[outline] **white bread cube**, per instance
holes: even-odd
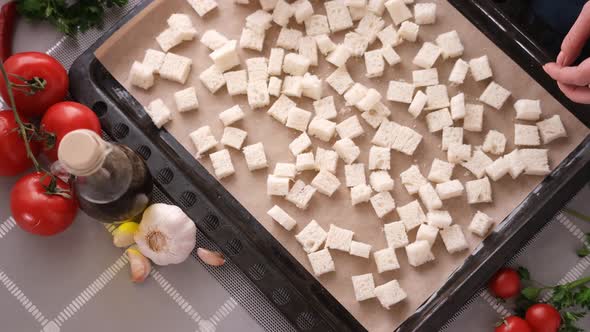
[[[303,77],[301,76],[285,76],[284,79],[282,89],[282,93],[286,95],[286,96],[295,97],[301,97],[303,90]]]
[[[259,4],[260,3],[262,10],[267,11],[271,11],[276,7],[277,1],[278,0],[258,0]]]
[[[354,233],[352,231],[338,227],[332,224],[331,223],[326,239],[325,248],[333,249],[348,252],[350,251],[350,247]]]
[[[311,36],[306,36],[301,38],[300,39],[299,50],[299,54],[303,56],[308,59],[311,66],[318,66],[318,56],[317,45],[315,39]]]
[[[337,177],[330,172],[326,170],[320,170],[316,176],[312,179],[311,185],[316,188],[318,192],[327,196],[331,197],[335,191],[339,188],[341,184]]]
[[[243,111],[239,105],[235,105],[230,108],[220,113],[218,117],[220,119],[224,126],[229,126],[238,121],[243,119],[245,115]]]
[[[346,102],[346,106],[350,106],[357,104],[368,92],[370,90],[363,85],[359,83],[355,83],[343,96]]]
[[[268,167],[268,164],[263,144],[264,143],[260,142],[244,147],[243,149],[243,153],[249,170],[252,171]]]
[[[231,147],[238,150],[241,148],[247,136],[247,132],[243,130],[237,128],[231,127],[225,127],[223,133],[222,137],[220,141],[223,145]]]
[[[369,299],[376,297],[374,290],[375,290],[375,286],[373,276],[371,273],[356,276],[352,276],[352,281],[356,300],[360,302]]]
[[[202,36],[200,40],[200,42],[210,49],[213,50],[219,49],[229,41],[229,39],[217,31],[215,30],[207,30]]]
[[[326,57],[326,61],[332,64],[337,67],[343,67],[351,56],[352,55],[348,47],[343,44],[338,44],[334,50]]]
[[[339,123],[336,127],[336,131],[341,138],[348,138],[353,139],[360,136],[364,134],[364,130],[360,124],[357,116],[353,115]]]
[[[314,36],[325,35],[330,34],[330,29],[326,15],[313,15],[304,21],[307,36]]]
[[[208,156],[210,157],[215,174],[218,179],[222,179],[235,173],[235,171],[228,149],[224,149],[219,151],[212,153]]]
[[[475,132],[481,132],[483,129],[483,114],[484,110],[483,105],[473,104],[465,104],[465,114],[463,124],[463,128],[468,131]]]
[[[428,183],[421,186],[418,190],[418,194],[422,202],[429,211],[437,210],[441,208],[443,204],[435,190],[433,186],[429,183]]]
[[[375,290],[375,294],[379,301],[382,306],[386,309],[388,309],[392,306],[404,300],[408,296],[404,291],[399,284],[397,280],[393,280],[387,283],[376,287]]]
[[[299,0],[295,2],[291,5],[294,7],[295,11],[294,15],[297,23],[299,24],[303,24],[305,20],[309,19],[314,13],[314,10],[312,4],[307,0]]]
[[[396,137],[395,141],[393,141],[391,148],[404,154],[410,156],[414,154],[422,139],[422,135],[408,127],[400,126],[398,135]]]
[[[289,110],[297,105],[285,95],[280,95],[278,99],[272,105],[267,112],[271,116],[278,121],[283,124],[285,124],[287,120]]]
[[[351,200],[351,204],[354,206],[360,203],[367,202],[370,200],[372,193],[371,187],[365,184],[360,184],[356,186],[355,186],[350,189]]]
[[[403,0],[390,0],[385,3],[385,6],[389,13],[393,21],[396,26],[401,24],[401,23],[410,19],[413,17],[412,13]]]
[[[420,25],[433,24],[436,22],[436,3],[417,3],[414,7],[414,14],[415,22]]]
[[[400,45],[403,41],[393,26],[394,25],[389,25],[384,28],[384,29],[377,33],[377,36],[381,42],[384,47],[387,46],[392,47]]]
[[[428,242],[431,247],[434,243],[435,242],[438,235],[439,229],[430,225],[426,224],[421,224],[418,229],[418,230],[416,234],[416,241],[421,241],[423,240]]]
[[[333,96],[328,96],[318,100],[314,101],[313,104],[314,109],[316,118],[321,118],[329,120],[337,117],[337,112],[335,107],[334,100]]]
[[[389,247],[375,252],[373,254],[377,268],[378,273],[382,273],[384,272],[396,270],[400,268],[400,267],[394,248]]]
[[[369,78],[380,77],[382,76],[385,68],[385,63],[381,49],[378,49],[370,51],[364,53],[365,64],[366,70],[366,74],[365,76]]]
[[[315,170],[315,158],[312,152],[308,152],[306,153],[301,153],[296,156],[296,169],[299,173],[300,172],[308,170]]]
[[[541,101],[539,100],[519,99],[514,104],[514,108],[516,111],[516,119],[521,120],[536,121],[540,119],[542,111],[541,108]]]
[[[350,13],[351,19],[354,21],[352,22],[361,20],[364,17],[369,14],[369,10],[368,12],[366,5],[361,7],[350,7],[348,8]],[[363,1],[361,0],[352,0],[355,1]]]
[[[386,0],[368,0],[367,5],[367,10],[377,15],[382,16],[385,9],[385,4]]]
[[[210,53],[209,57],[211,58],[218,69],[223,72],[227,71],[232,68],[240,65],[240,59],[237,50],[237,41],[233,40],[230,40],[220,48]]]
[[[447,151],[450,145],[455,144],[463,144],[463,137],[464,135],[463,128],[459,127],[445,127],[444,129],[443,127],[442,140],[442,151]]]
[[[337,141],[334,143],[333,148],[341,159],[347,164],[351,164],[353,162],[359,157],[360,153],[360,148],[349,138],[345,138]]]
[[[315,167],[317,171],[325,170],[335,174],[337,169],[338,161],[338,155],[335,151],[331,150],[327,150],[320,147],[319,146],[316,150],[315,163]]]
[[[467,200],[469,204],[486,203],[490,203],[493,201],[492,196],[492,191],[491,184],[488,178],[484,176],[484,178],[476,180],[468,181],[465,184],[465,188],[467,196]]]
[[[538,126],[533,125],[529,125],[515,124],[514,144],[520,146],[539,146],[541,143]]]
[[[491,158],[490,158],[483,152],[479,150],[476,150],[468,161],[460,163],[462,166],[471,172],[474,176],[478,178],[482,178],[485,174],[485,169],[494,162]]]
[[[372,246],[368,244],[352,240],[354,241],[351,242],[349,254],[355,256],[365,258],[369,258]]]
[[[440,47],[430,42],[424,42],[421,48],[418,52],[414,58],[412,62],[415,65],[425,69],[432,68],[439,57],[441,55],[442,51]]]
[[[283,60],[284,60],[285,53],[284,49],[280,48],[272,48],[269,56],[268,65],[268,73],[271,75],[280,76],[282,73]]]
[[[384,45],[381,49],[381,53],[386,62],[391,66],[392,66],[401,62],[401,58],[397,52],[390,46],[388,45]]]
[[[333,33],[351,28],[353,26],[353,22],[347,7],[342,3],[338,1],[328,1],[323,3],[324,4],[329,25],[330,29]]]
[[[289,231],[293,229],[296,225],[297,224],[295,220],[283,210],[283,209],[276,205],[274,205],[267,213],[270,217],[284,228]]]
[[[448,252],[452,254],[453,253],[461,251],[468,249],[469,246],[466,240],[460,225],[455,224],[451,226],[440,231],[440,234],[443,241]]]
[[[413,165],[401,173],[400,174],[401,181],[404,186],[410,195],[418,193],[418,189],[423,185],[427,183],[426,177],[425,179],[416,165]]]
[[[457,59],[457,60],[454,65],[449,76],[449,82],[459,85],[459,84],[463,84],[469,70],[469,63],[461,59]]]
[[[536,123],[541,137],[543,142],[543,144],[547,144],[559,138],[567,137],[567,133],[559,115],[554,115],[552,117]]]
[[[511,153],[507,154],[503,157],[509,164],[509,172],[512,178],[515,179],[521,174],[523,173],[526,167],[526,165],[522,162],[520,158],[520,154],[518,149],[514,149]]]
[[[370,88],[367,92],[365,96],[356,103],[355,104],[356,107],[363,112],[366,112],[372,110],[380,101],[382,97],[381,95],[376,89]]]
[[[439,84],[438,76],[438,72],[436,68],[432,68],[430,69],[416,70],[412,72],[413,81],[414,87],[422,87],[435,85]]]
[[[240,38],[239,43],[240,48],[245,49],[249,49],[261,52],[263,48],[264,44],[265,36],[265,31],[256,30],[246,27],[242,29]]]
[[[240,70],[238,71],[232,71],[224,73],[223,75],[226,82],[228,92],[231,96],[247,94],[248,80],[248,75],[246,70]]]
[[[410,244],[405,248],[408,258],[408,262],[412,267],[417,267],[434,260],[435,258],[431,250],[431,246],[429,242],[425,240],[419,240]]]
[[[303,133],[293,140],[289,145],[289,149],[294,156],[297,156],[302,153],[310,147],[312,143],[308,135],[304,132]]]
[[[459,120],[464,118],[466,113],[465,98],[465,97],[464,93],[460,93],[455,96],[451,98],[450,103],[451,118],[454,120]]]
[[[247,96],[249,105],[252,109],[261,108],[269,105],[270,101],[270,96],[268,90],[268,86],[266,81],[249,81],[247,88]]]
[[[285,199],[293,204],[300,209],[304,210],[307,209],[308,205],[316,191],[314,187],[310,185],[306,185],[303,181],[297,180],[289,192],[285,197]],[[314,251],[318,249],[315,247]],[[321,242],[326,238],[324,237]],[[321,243],[317,246],[321,245]]]
[[[394,181],[391,177],[389,173],[385,171],[375,171],[370,173],[370,183],[372,188],[377,192],[392,191],[394,187]]]
[[[188,2],[197,13],[200,17],[202,17],[214,9],[218,7],[217,2],[214,0],[187,0]]]
[[[257,10],[246,17],[246,27],[255,31],[263,32],[269,29],[272,25],[272,14],[269,13],[263,10]]]
[[[444,59],[460,57],[464,51],[464,47],[456,30],[441,34],[436,39],[437,45],[441,48],[443,60]]]
[[[419,116],[426,105],[428,99],[427,95],[422,92],[423,91],[418,91],[415,95],[409,107],[408,106],[408,111],[415,119]]]
[[[500,110],[506,101],[507,101],[511,94],[511,92],[506,89],[495,82],[492,81],[484,91],[480,97],[479,100],[488,105],[498,110]]]
[[[145,110],[148,115],[151,119],[154,124],[157,128],[160,128],[171,120],[171,112],[169,108],[165,105],[162,99],[156,99],[149,103]]]
[[[487,55],[470,60],[469,65],[471,73],[475,81],[480,81],[484,80],[493,76],[492,70]]]
[[[368,47],[369,41],[365,36],[355,32],[350,32],[346,33],[343,43],[344,46],[347,47],[351,55],[351,56],[358,57],[363,56]]]
[[[294,53],[290,53],[285,56],[282,69],[285,73],[290,74],[296,76],[303,76],[307,72],[310,65],[310,60],[306,57],[302,55]]]
[[[267,180],[267,195],[272,196],[286,196],[289,192],[289,188],[290,180],[287,178],[278,177],[273,175],[268,175]]]
[[[213,135],[209,126],[204,126],[190,133],[189,137],[193,143],[197,151],[197,157],[198,157],[212,148],[218,143]]]
[[[314,117],[309,124],[308,131],[307,131],[310,136],[315,137],[327,143],[334,135],[336,128],[336,123],[322,118]]]
[[[415,200],[403,206],[397,208],[397,212],[401,220],[404,224],[407,232],[417,227],[426,222],[426,216],[423,211],[422,208],[417,200]]]
[[[191,69],[192,64],[192,60],[189,58],[171,53],[167,53],[161,66],[159,70],[159,74],[161,78],[175,82],[183,84],[185,83],[187,79]]]
[[[284,27],[280,31],[276,43],[276,47],[285,48],[283,49],[297,51],[299,46],[299,41],[302,36],[302,32],[295,29],[291,29]]]
[[[215,93],[226,84],[226,82],[223,73],[215,65],[211,65],[211,66],[202,72],[199,76],[200,80],[211,93]]]
[[[432,133],[440,131],[446,127],[450,127],[454,124],[450,113],[448,108],[444,108],[437,111],[431,112],[427,114],[425,118],[427,123],[428,130]]]
[[[295,10],[294,6],[283,0],[278,0],[274,8],[273,13],[273,20],[277,25],[285,27],[289,22],[290,18],[295,14]]]
[[[399,37],[403,39],[404,40],[411,42],[415,42],[417,39],[419,31],[419,25],[415,23],[408,21],[406,21],[401,23],[399,30],[397,32]]]
[[[463,194],[464,188],[462,184],[459,180],[452,180],[446,182],[440,183],[436,185],[436,191],[440,199],[443,200],[461,196]]]
[[[268,62],[266,58],[262,57],[253,57],[255,58],[250,58],[246,60],[246,65],[247,69],[248,79],[250,82],[257,81],[267,81],[269,76],[268,69]]]
[[[131,85],[147,90],[154,85],[154,70],[152,66],[140,63],[141,62],[134,61],[131,68],[129,75],[129,81]]]
[[[391,156],[391,152],[389,148],[375,146],[371,146],[369,153],[369,165],[368,163],[369,170],[377,170],[375,169],[384,170],[388,170],[391,168],[391,164],[390,160]]]
[[[181,30],[172,28],[167,28],[159,34],[156,38],[156,40],[160,47],[164,52],[167,52],[184,41],[185,34]]]
[[[362,184],[366,184],[365,165],[360,163],[355,164],[344,165],[346,186],[349,187],[354,187]]]
[[[507,141],[505,135],[495,130],[490,130],[487,134],[485,138],[484,142],[481,149],[485,152],[497,155],[500,155],[504,153]]]
[[[279,177],[294,179],[296,175],[296,167],[294,163],[277,163],[274,170],[273,175]]]
[[[548,155],[548,149],[520,149],[519,152],[519,158],[521,162],[525,165],[525,174],[530,175],[537,175],[541,176],[548,175],[551,171],[549,164]]]
[[[297,107],[294,107],[289,110],[287,118],[286,127],[294,129],[303,132],[305,132],[310,121],[312,113],[301,109]]]
[[[379,218],[383,218],[386,215],[391,212],[395,209],[395,202],[393,198],[389,192],[381,192],[371,197],[370,200],[372,206],[376,213]]]
[[[174,13],[167,19],[167,23],[170,28],[178,30],[183,33],[184,40],[188,41],[193,39],[198,34],[189,16],[185,14]]]
[[[440,109],[445,108],[450,106],[449,96],[448,95],[448,91],[446,85],[435,85],[426,87],[427,103],[427,109]],[[450,118],[450,113],[449,116]]]
[[[468,228],[469,231],[481,237],[485,237],[491,228],[494,224],[493,219],[481,211],[477,211],[472,220]]]
[[[354,82],[350,76],[345,66],[341,66],[343,67],[338,68],[331,74],[326,78],[326,82],[340,95],[344,94],[348,89],[354,85]]]
[[[389,84],[387,94],[387,100],[403,103],[410,104],[412,101],[415,88],[413,84],[399,81],[390,81]]]
[[[436,158],[434,158],[431,167],[430,171],[428,175],[428,180],[437,183],[441,183],[446,182],[451,180],[452,172],[453,174],[454,164],[446,162]]]
[[[268,91],[269,95],[277,97],[279,97],[281,93],[282,87],[282,80],[278,78],[273,76],[274,77],[270,77],[268,85]]]
[[[318,277],[326,273],[335,271],[335,268],[333,260],[330,254],[328,249],[323,249],[318,251],[314,252],[308,254],[308,258],[310,262],[314,276]]]
[[[314,100],[318,100],[321,99],[323,92],[322,80],[318,76],[307,73],[305,73],[302,79],[302,96],[310,98]]]
[[[447,161],[456,164],[461,163],[469,161],[472,157],[471,150],[471,145],[465,144],[452,144],[448,146],[447,157]]]
[[[399,248],[404,247],[409,244],[409,241],[407,235],[405,226],[403,222],[399,221],[390,223],[384,225],[384,231],[387,243],[389,248],[395,249]]]
[[[433,211],[429,211],[426,216],[427,222],[430,226],[436,227],[438,228],[443,229],[450,226],[451,225],[453,221],[451,216],[448,211],[435,210]]]
[[[355,31],[364,36],[368,41],[371,45],[377,38],[377,34],[382,30],[385,25],[385,23],[382,18],[373,14],[369,12],[364,15],[360,20]]]
[[[162,65],[164,61],[166,53],[152,49],[147,49],[142,62],[143,65],[153,68],[153,73],[158,73],[160,68]]]
[[[324,34],[319,34],[321,35],[315,35],[314,38],[316,42],[318,48],[321,54],[325,56],[329,54],[331,52],[336,48],[336,44],[332,41],[328,35]]]
[[[386,148],[391,148],[393,142],[396,138],[396,136],[399,132],[401,126],[396,123],[392,121],[384,120],[380,125],[373,138],[370,142],[375,145]]]
[[[380,126],[383,121],[387,120],[391,112],[382,102],[379,102],[370,110],[362,113],[361,116],[370,126],[376,129]]]

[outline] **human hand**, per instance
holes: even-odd
[[[555,62],[548,63],[542,67],[547,74],[557,81],[558,86],[565,95],[574,102],[586,104],[590,104],[590,58],[583,61],[577,66],[571,66],[579,56],[586,43],[590,38],[590,2],[587,2],[584,6],[580,15],[562,43],[561,50]]]

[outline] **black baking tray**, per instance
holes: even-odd
[[[171,201],[180,206],[196,223],[200,231],[219,246],[227,257],[241,270],[297,329],[304,331],[365,331],[363,327],[310,273],[285,250],[282,246],[208,171],[165,130],[158,130],[152,123],[140,104],[115,80],[94,56],[94,51],[120,27],[147,5],[151,1],[144,1],[132,10],[89,49],[76,60],[70,70],[70,90],[73,98],[92,107],[100,119],[104,131],[116,141],[132,148],[144,158],[159,187]],[[432,331],[438,329],[479,289],[489,276],[540,229],[590,178],[590,137],[587,137],[504,221],[474,252],[446,283],[421,306],[416,313],[399,327],[398,331]],[[539,68],[550,57],[490,2],[485,0],[449,1],[532,76],[588,126],[590,122],[590,111],[588,107],[577,105],[567,101]]]

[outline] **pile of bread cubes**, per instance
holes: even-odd
[[[431,247],[439,234],[450,254],[469,248],[463,231],[443,208],[443,200],[465,195],[469,204],[493,202],[490,180],[495,181],[509,174],[514,180],[522,174],[542,176],[550,173],[548,150],[539,147],[567,134],[558,114],[541,120],[540,100],[518,100],[513,104],[517,119],[528,124],[514,124],[514,144],[522,148],[506,153],[506,136],[497,130],[489,130],[481,147],[473,148],[463,142],[464,131],[482,132],[484,117],[483,104],[466,103],[464,93],[449,98],[446,84],[440,84],[437,69],[433,67],[437,61],[455,61],[447,83],[461,86],[469,72],[475,81],[491,80],[478,100],[499,111],[512,93],[493,80],[493,74],[487,55],[467,61],[461,59],[464,48],[457,31],[442,33],[433,41],[425,41],[411,62],[419,69],[413,72],[413,82],[391,81],[384,97],[380,91],[354,82],[347,70],[346,64],[350,57],[364,57],[367,78],[381,77],[386,66],[394,66],[403,61],[393,48],[407,42],[416,42],[421,25],[436,23],[436,3],[416,3],[412,0],[339,0],[320,2],[315,6],[324,6],[326,15],[315,14],[310,1],[259,0],[260,8],[247,17],[239,41],[230,39],[215,30],[204,31],[199,41],[210,49],[211,66],[199,74],[200,81],[213,95],[225,86],[230,95],[246,95],[251,109],[265,108],[270,117],[301,134],[288,145],[296,162],[278,162],[267,180],[267,195],[280,196],[300,209],[306,209],[316,193],[331,196],[342,184],[335,174],[339,158],[344,162],[345,186],[350,188],[351,205],[369,202],[380,219],[396,209],[401,220],[383,225],[388,248],[373,252],[373,256],[379,273],[400,269],[395,250],[404,248],[410,265],[416,267],[435,260]],[[189,15],[179,13],[169,16],[168,27],[156,39],[162,50],[147,50],[143,61],[133,63],[129,77],[131,85],[149,90],[157,77],[184,84],[191,70],[192,59],[169,52],[177,45],[193,40],[198,35]],[[410,195],[417,195],[426,209],[426,214],[418,200],[397,208],[391,193],[395,183],[389,171],[392,150],[411,156],[422,142],[422,134],[388,119],[391,113],[384,100],[407,105],[407,111],[416,119],[423,113],[429,132],[434,135],[442,134],[442,150],[447,152],[447,160],[434,159],[426,178],[416,164],[399,174],[402,184]],[[372,248],[370,244],[354,241],[352,231],[331,225],[327,232],[313,219],[295,237],[307,254],[315,276],[336,270],[329,250],[339,250],[368,259]],[[261,142],[242,147],[248,132],[232,126],[247,115],[238,104],[218,114],[225,128],[220,141],[223,146],[242,151],[250,171],[268,168],[265,146]],[[318,66],[318,50],[333,67],[332,73],[324,79],[337,96],[343,96],[347,106],[356,108],[369,126],[376,129],[372,140],[367,164],[358,162],[360,150],[354,139],[366,134],[356,114],[338,123],[331,121],[338,116],[333,96],[322,90],[323,79],[309,72],[310,67]],[[386,309],[407,297],[397,279],[376,287],[370,273],[351,277],[356,299],[361,301],[376,297]],[[246,70],[233,70],[240,65],[239,47],[262,52],[266,32],[274,23],[282,28],[269,57],[246,58]],[[200,158],[219,144],[208,125],[189,134]],[[221,179],[235,173],[228,149],[208,154],[216,176]],[[196,110],[199,106],[194,86],[175,92],[176,110],[180,112]],[[158,128],[170,121],[171,109],[157,98],[144,109]],[[483,238],[495,223],[490,217],[478,210],[467,229]],[[276,204],[267,214],[285,229],[292,230],[297,222]],[[215,0],[187,0],[200,17],[217,8]],[[463,183],[451,177],[456,164],[462,166],[477,178]],[[314,112],[299,108],[293,98],[313,98]],[[314,156],[312,138],[327,142],[336,139],[331,150],[317,147]],[[340,45],[332,42],[329,34],[349,29]],[[298,173],[318,172],[309,185],[297,178]],[[305,33],[288,27],[291,19],[305,26]],[[407,233],[417,228],[416,241],[410,244]],[[386,9],[393,24],[386,25],[383,15]],[[367,51],[378,39],[381,46]],[[233,0],[238,4],[247,4],[250,0]],[[370,172],[368,184],[365,175],[367,168]]]

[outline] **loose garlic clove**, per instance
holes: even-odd
[[[139,228],[139,223],[129,221],[123,223],[113,231],[112,236],[113,234],[113,243],[116,247],[123,248],[131,246],[135,243],[134,236],[137,232]]]
[[[148,258],[147,258],[135,247],[131,247],[126,250],[125,253],[126,254],[130,264],[131,274],[131,281],[137,283],[141,283],[147,278],[151,271],[151,264]]]
[[[222,253],[212,251],[202,248],[198,248],[197,251],[197,255],[202,261],[208,265],[215,266],[220,266],[224,264],[225,260],[221,254]]]

